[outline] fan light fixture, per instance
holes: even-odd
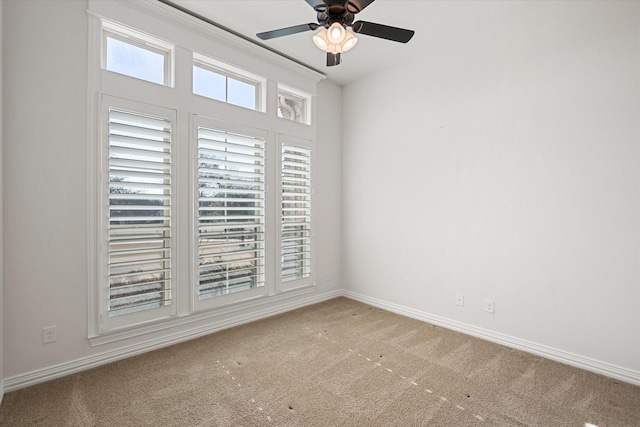
[[[330,43],[335,45],[340,44],[344,41],[345,35],[345,30],[343,26],[337,22],[334,22],[329,28],[327,32],[327,36]]]
[[[352,33],[348,31],[339,23],[335,21],[328,29],[324,28],[319,32],[313,36],[313,40],[316,46],[322,50],[330,53],[337,54],[348,51],[355,46],[358,40]]]
[[[317,14],[317,23],[308,23],[255,34],[260,40],[269,40],[274,38],[286,36],[303,32],[321,30],[313,36],[313,42],[320,49],[326,52],[327,66],[335,66],[341,64],[341,55],[355,46],[358,40],[354,34],[362,34],[387,40],[403,43],[407,43],[414,35],[415,31],[361,20],[354,22],[355,16],[371,4],[375,0],[305,0],[314,10]],[[350,26],[351,31],[347,31]]]

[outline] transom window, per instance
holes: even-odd
[[[108,21],[103,21],[103,68],[110,71],[162,85],[171,86],[173,82],[172,67],[174,46],[159,39]]]
[[[307,124],[311,124],[311,112],[310,108],[311,100],[311,96],[303,92],[287,86],[279,84],[278,87],[278,106],[277,104],[278,117],[300,123]]]
[[[258,111],[264,111],[262,103],[265,79],[252,73],[237,68],[200,54],[194,53],[193,74],[193,93],[223,102]]]

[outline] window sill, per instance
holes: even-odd
[[[279,303],[283,303],[290,299],[313,293],[317,290],[314,284],[298,288],[273,296],[262,296],[239,302],[226,305],[203,312],[198,312],[181,316],[168,318],[140,326],[108,332],[97,335],[88,336],[89,343],[93,347],[138,337],[169,329],[188,325],[207,320],[216,320],[203,326],[199,326],[188,331],[175,333],[184,338],[193,338],[220,330],[277,314],[286,310],[287,306],[297,307],[297,302],[281,304],[276,307],[272,307]],[[167,340],[175,340],[175,337],[168,337]],[[236,314],[248,310],[248,313]]]

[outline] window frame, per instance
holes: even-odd
[[[265,112],[266,86],[266,78],[215,59],[197,52],[193,52],[193,67],[197,67],[217,74],[225,78],[225,100],[223,101],[193,92],[194,95],[246,109],[259,112]],[[229,78],[255,87],[255,109],[253,109],[229,102]]]
[[[100,231],[99,270],[98,296],[97,300],[99,317],[99,332],[104,333],[177,316],[177,305],[175,301],[166,306],[114,316],[109,316],[109,266],[108,262],[109,254],[108,246],[109,242],[109,217],[103,213],[109,210],[109,144],[109,112],[111,108],[166,118],[172,121],[172,130],[177,122],[177,111],[167,108],[120,98],[104,94],[100,100],[100,134],[99,143],[100,175],[103,179],[99,183],[100,189],[99,193],[102,197],[99,202],[101,213],[98,227]],[[176,220],[170,224],[171,244],[172,248],[176,246]],[[171,205],[176,206],[176,182],[174,178],[171,184]],[[175,272],[175,265],[171,268]]]
[[[314,232],[315,228],[313,219],[314,213],[313,178],[313,158],[314,144],[313,140],[309,140],[282,133],[278,135],[278,154],[280,158],[278,169],[279,178],[278,187],[278,219],[278,279],[279,291],[283,292],[300,289],[313,286],[315,282],[315,243]],[[284,254],[283,231],[284,231],[283,210],[282,212],[284,202],[283,195],[283,171],[284,167],[282,157],[282,153],[285,146],[289,146],[310,151],[309,166],[311,175],[310,180],[309,206],[310,216],[310,252],[309,265],[307,267],[310,271],[308,276],[289,280],[283,280],[283,270],[282,266]]]
[[[188,16],[161,2],[124,2],[113,0],[88,0],[89,31],[87,156],[88,164],[87,238],[89,247],[87,272],[88,336],[89,344],[93,347],[180,327],[179,335],[171,333],[160,339],[171,341],[173,336],[198,336],[231,324],[244,315],[254,318],[256,314],[289,302],[290,298],[313,294],[314,286],[283,292],[279,285],[278,260],[278,172],[279,164],[278,133],[283,132],[310,140],[315,139],[315,127],[278,119],[275,104],[278,84],[282,82],[291,87],[299,87],[314,98],[317,83],[325,77],[315,71],[287,60],[193,17]],[[105,123],[102,103],[103,97],[112,97],[123,102],[119,107],[129,102],[176,111],[174,151],[176,180],[172,180],[176,222],[172,223],[175,246],[175,280],[180,282],[174,289],[172,312],[164,316],[133,316],[127,321],[105,323],[103,286],[107,270],[104,255],[105,236],[104,169],[106,161],[102,134]],[[194,300],[193,262],[194,258],[193,207],[196,202],[194,197],[193,164],[192,120],[194,116],[212,117],[230,126],[248,126],[268,132],[265,153],[267,166],[265,220],[268,235],[272,236],[265,246],[265,285],[259,295],[247,295],[237,299],[221,297],[211,298],[217,302],[208,307],[196,307]],[[105,21],[141,34],[152,34],[159,40],[170,40],[174,48],[171,59],[171,85],[151,84],[147,81],[108,70],[104,67]],[[254,70],[261,74],[261,111],[255,111],[192,94],[193,53],[218,58],[220,63],[241,70]]]
[[[107,71],[150,83],[159,84],[163,86],[174,87],[175,83],[174,69],[175,59],[175,45],[164,41],[154,36],[152,36],[106,19],[101,19],[101,68]],[[159,83],[111,70],[107,69],[107,63],[108,51],[107,44],[108,37],[138,48],[162,55],[164,59],[163,68],[163,82]]]
[[[306,92],[278,82],[278,90],[277,95],[278,104],[277,108],[278,114],[278,118],[282,120],[286,120],[306,125],[312,125],[312,95]],[[300,120],[288,119],[280,115],[280,97],[288,98],[292,98],[295,100],[301,100],[302,107],[301,118]]]
[[[267,238],[271,233],[270,220],[269,195],[267,190],[270,178],[268,156],[269,152],[268,141],[268,131],[247,125],[229,123],[201,115],[193,114],[191,122],[191,157],[193,161],[191,167],[191,176],[193,184],[193,201],[192,205],[193,213],[193,221],[191,250],[193,254],[191,266],[193,273],[191,277],[191,288],[192,308],[195,313],[240,302],[244,302],[269,295],[271,286],[268,281],[272,271],[268,261],[270,257]],[[264,275],[265,281],[264,285],[247,290],[239,291],[203,299],[199,299],[199,206],[198,188],[199,180],[198,153],[199,149],[198,138],[198,130],[201,125],[223,131],[253,136],[264,141],[264,165],[265,171],[263,183],[265,187],[264,210],[264,232],[263,245]]]

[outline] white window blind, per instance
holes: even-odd
[[[264,160],[265,140],[261,138],[203,126],[198,126],[198,139],[198,240],[199,300],[264,286],[265,252],[264,248],[265,218],[265,165]]]
[[[281,275],[284,282],[310,277],[311,273],[311,150],[290,145],[282,144],[282,217],[281,230],[282,248]]]
[[[171,163],[172,121],[168,119],[109,107],[108,118],[108,173],[109,177],[108,230],[108,312],[110,317],[171,305],[171,188]]]

